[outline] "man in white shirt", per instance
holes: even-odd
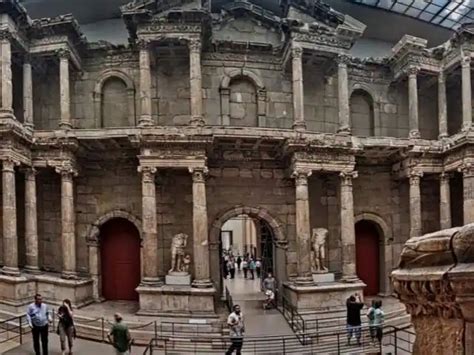
[[[228,350],[227,349],[226,355],[232,355],[235,349],[237,355],[240,355],[243,344],[243,335],[245,331],[243,316],[241,309],[239,305],[233,305],[233,312],[228,316],[227,323],[229,327],[231,341],[232,343]]]
[[[40,339],[41,337],[42,352],[46,355],[48,354],[48,331],[49,325],[52,321],[51,313],[47,305],[42,302],[42,296],[39,294],[35,294],[35,302],[29,305],[27,309],[26,315],[27,319],[29,325],[32,330],[34,350],[36,355],[40,355]]]

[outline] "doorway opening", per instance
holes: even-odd
[[[364,291],[364,295],[369,296],[377,295],[380,291],[380,235],[376,224],[370,221],[362,220],[355,224],[356,242],[356,271],[359,278],[367,285]]]
[[[136,289],[140,282],[141,273],[140,258],[140,237],[139,232],[133,223],[123,218],[114,218],[103,224],[100,229],[101,261],[102,289],[102,296],[107,300],[138,300],[138,295]]]

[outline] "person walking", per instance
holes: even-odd
[[[222,257],[222,265],[221,263],[222,268],[223,278],[226,279],[227,279],[228,274],[229,274],[228,270],[227,261],[225,257]]]
[[[228,316],[227,323],[229,327],[229,331],[231,342],[231,344],[226,353],[226,355],[232,355],[235,349],[237,355],[241,355],[241,351],[243,344],[243,337],[245,330],[243,315],[241,309],[239,305],[233,305],[233,312]]]
[[[27,309],[26,315],[28,324],[32,330],[33,344],[35,355],[41,355],[40,348],[40,337],[41,339],[41,345],[43,355],[48,355],[48,331],[49,325],[52,321],[52,317],[49,308],[46,304],[42,302],[42,297],[40,294],[36,294],[34,298],[34,303],[30,304]]]
[[[258,258],[255,263],[256,269],[257,278],[260,278],[261,276],[261,265],[262,265],[260,260]]]
[[[380,345],[382,341],[383,335],[383,327],[384,319],[385,315],[381,308],[382,304],[382,300],[376,300],[372,302],[372,306],[368,311],[367,315],[369,319],[369,328],[373,346],[375,343],[375,339],[377,339]]]
[[[235,277],[235,261],[233,257],[230,257],[228,263],[228,268],[230,276],[230,279],[234,279]]]
[[[244,274],[244,278],[247,279],[248,271],[248,263],[247,259],[244,259],[242,262],[242,267]]]
[[[250,259],[249,266],[250,273],[251,275],[251,279],[254,280],[255,278],[255,271],[256,267],[255,262],[253,259]]]
[[[276,293],[276,280],[273,276],[271,271],[270,270],[267,274],[267,277],[263,280],[262,284],[264,292],[265,291],[269,290],[273,292],[274,293]]]
[[[66,353],[66,339],[67,337],[69,353],[67,354],[72,354],[73,342],[73,338],[75,338],[76,334],[72,309],[72,305],[70,299],[65,299],[62,304],[59,308],[57,314],[59,319],[57,331],[59,335],[60,339],[60,343],[62,354],[65,355]]]
[[[238,255],[237,260],[237,268],[239,272],[241,271],[241,267],[242,259],[240,255]]]
[[[347,344],[350,345],[352,336],[354,335],[356,339],[358,345],[361,345],[361,321],[360,312],[364,305],[361,301],[359,294],[355,294],[350,296],[346,301],[347,315]]]
[[[114,318],[115,322],[110,330],[108,335],[108,339],[115,349],[117,355],[129,355],[130,353],[131,342],[132,342],[129,330],[127,325],[123,321],[122,315],[119,313],[115,313]]]

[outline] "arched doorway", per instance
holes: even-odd
[[[356,269],[358,277],[367,285],[363,293],[368,296],[377,295],[380,290],[380,253],[379,246],[380,236],[376,225],[372,222],[365,220],[361,220],[355,224],[356,242]]]
[[[102,296],[108,300],[138,300],[138,294],[135,290],[139,284],[141,275],[140,268],[140,237],[137,229],[134,224],[127,220],[122,218],[115,218],[108,221],[100,227],[101,264],[102,286]]]

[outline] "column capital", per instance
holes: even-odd
[[[78,172],[74,165],[69,162],[65,162],[60,165],[55,167],[55,169],[56,173],[60,174],[62,178],[66,178],[71,179],[74,177],[78,176]]]
[[[33,167],[30,167],[29,166],[21,168],[21,171],[25,174],[25,178],[28,179],[34,178],[35,176],[39,174],[39,170],[37,168]]]
[[[0,30],[0,41],[11,41],[13,37],[11,32],[7,30]]]
[[[146,183],[149,183],[154,182],[155,175],[157,171],[157,169],[156,167],[144,166],[139,166],[137,169],[138,172],[142,174],[142,181]]]
[[[440,71],[438,74],[438,83],[444,84],[446,81],[446,73],[444,71]]]
[[[470,67],[471,61],[471,57],[469,56],[463,56],[461,59],[461,66],[464,67]]]
[[[202,43],[200,39],[194,38],[195,39],[190,39],[188,42],[188,47],[190,52],[193,53],[200,53],[202,48]]]
[[[341,54],[336,57],[336,62],[340,67],[347,66],[351,61],[351,60],[350,56],[343,54]]]
[[[420,181],[420,180],[423,176],[423,172],[418,170],[411,170],[408,174],[409,181],[410,185],[419,185]]]
[[[2,159],[2,171],[7,172],[7,171],[11,172],[15,172],[14,171],[15,166],[19,166],[20,164],[19,162],[11,158],[7,157],[7,158]]]
[[[293,46],[291,50],[292,54],[292,58],[295,59],[301,59],[303,54],[303,48],[302,48],[298,46]]]
[[[443,172],[439,174],[440,181],[445,182],[449,182],[449,181],[451,177],[452,173],[448,172]]]
[[[308,183],[308,179],[312,174],[312,170],[308,169],[303,169],[299,168],[294,170],[291,175],[292,178],[295,179],[295,184],[298,186],[303,185],[307,185]]]
[[[208,173],[208,168],[206,167],[191,167],[188,169],[192,176],[193,183],[204,183],[207,175]]]
[[[458,168],[458,172],[460,172],[462,173],[464,177],[474,177],[474,165],[471,163],[469,162],[464,164]]]
[[[69,60],[71,56],[71,53],[69,49],[63,48],[61,48],[57,50],[56,49],[55,54],[61,59],[67,59]]]
[[[137,45],[140,50],[149,50],[151,46],[151,41],[147,39],[142,39],[144,38],[137,40]]]
[[[341,180],[341,185],[351,186],[352,184],[352,180],[358,177],[358,172],[354,170],[355,171],[342,172],[341,171],[339,175]]]
[[[409,77],[412,76],[417,76],[420,71],[420,68],[415,66],[411,66],[406,69],[406,73]]]

